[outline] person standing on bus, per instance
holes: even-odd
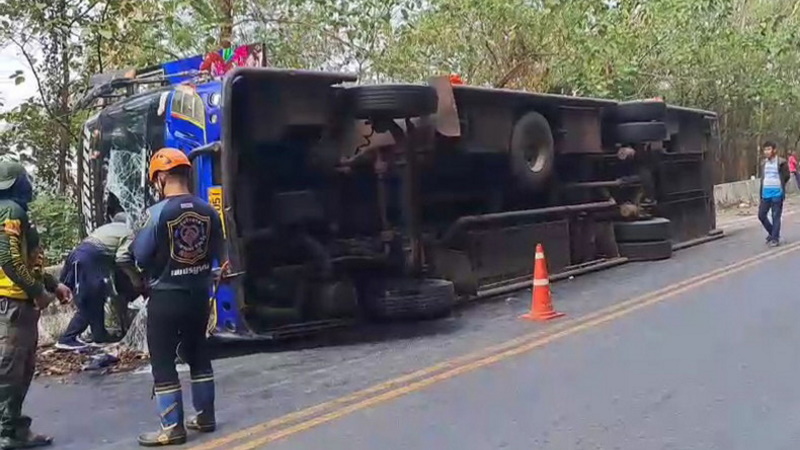
[[[43,271],[43,263],[38,234],[30,222],[27,213],[29,203],[33,200],[33,187],[23,166],[17,162],[1,161],[0,166],[0,448],[30,448],[49,445],[54,441],[51,437],[31,432],[31,418],[22,414],[22,408],[34,374],[40,312],[57,298],[63,303],[70,301],[72,297],[71,290]]]
[[[139,444],[145,446],[179,445],[186,441],[186,427],[203,432],[215,431],[216,426],[214,408],[214,382],[212,366],[206,345],[206,333],[209,314],[209,291],[213,280],[212,263],[224,260],[224,246],[221,220],[214,208],[190,193],[189,184],[192,167],[186,155],[178,149],[164,148],[155,153],[150,163],[149,178],[159,193],[162,200],[147,210],[147,222],[134,239],[132,250],[137,265],[145,272],[150,284],[150,296],[147,307],[147,341],[150,352],[155,394],[161,418],[160,431],[139,435]],[[184,413],[181,387],[175,365],[176,352],[179,344],[182,356],[190,367],[193,405],[198,414],[184,426]]]

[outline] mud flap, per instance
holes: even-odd
[[[453,91],[449,76],[442,76],[429,79],[429,83],[436,91],[438,98],[438,105],[436,115],[436,131],[444,136],[451,137],[456,137],[461,136],[460,123]]]

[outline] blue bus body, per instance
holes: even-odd
[[[196,148],[221,140],[221,100],[222,82],[219,77],[201,78],[201,82],[193,83],[197,78],[192,72],[196,72],[213,53],[169,62],[141,71],[143,77],[161,76],[164,81],[159,89],[141,92],[106,108],[86,124],[81,166],[83,182],[82,203],[86,232],[108,220],[114,206],[108,204],[113,196],[116,209],[139,215],[138,207],[130,207],[131,201],[104,185],[108,180],[124,178],[116,166],[108,162],[119,149],[114,142],[103,145],[104,139],[93,139],[98,134],[114,134],[120,123],[130,122],[136,111],[142,110],[142,126],[128,126],[128,133],[140,137],[146,144],[141,147],[141,161],[147,161],[154,151],[162,147],[178,148],[188,155]],[[238,308],[234,291],[225,282],[212,289],[211,300],[213,308],[209,331],[214,335],[246,335],[248,331]],[[211,203],[223,217],[220,156],[210,154],[193,155],[195,195]],[[147,206],[154,201],[153,193],[146,185],[145,178],[127,177],[128,188],[123,191],[139,192],[146,198],[136,206]],[[253,49],[261,50],[260,46],[242,46],[254,55]],[[143,171],[146,164],[140,163],[136,168]],[[263,55],[256,62],[263,62]],[[216,270],[221,264],[217,260]]]
[[[165,121],[164,146],[180,149],[188,155],[196,148],[220,140],[221,126],[221,114],[220,105],[222,82],[217,80],[195,85],[178,84],[168,95],[166,108],[164,112]],[[212,307],[217,314],[212,314],[212,335],[219,336],[245,333],[247,329],[237,307],[234,289],[222,282],[211,294]],[[219,159],[215,159],[213,154],[200,154],[192,159],[195,172],[194,185],[195,194],[215,207],[222,217],[224,214],[222,202],[222,188],[219,178],[214,176],[220,172]]]

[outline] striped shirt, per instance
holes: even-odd
[[[782,197],[783,193],[783,186],[780,178],[778,157],[765,161],[762,194],[762,198],[766,199],[770,199]]]

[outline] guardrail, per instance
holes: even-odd
[[[754,178],[752,179],[729,183],[719,184],[714,186],[714,195],[716,205],[720,207],[733,206],[744,202],[749,203],[757,203],[759,199],[760,178]],[[791,179],[787,185],[787,195],[793,195],[800,192],[794,179]]]

